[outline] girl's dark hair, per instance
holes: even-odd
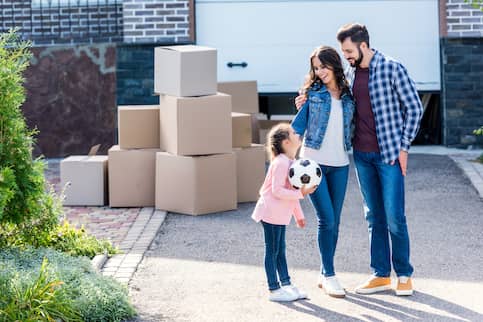
[[[348,37],[353,42],[359,45],[364,41],[370,49],[369,34],[366,26],[358,23],[351,23],[343,26],[338,30],[337,34],[337,38],[340,43],[344,42]]]
[[[287,123],[281,123],[272,127],[267,135],[267,151],[270,156],[270,161],[280,154],[285,152],[282,146],[282,142],[287,139],[289,139],[291,125]]]
[[[322,85],[322,81],[315,75],[315,73],[312,62],[313,58],[318,57],[322,64],[324,66],[328,68],[334,72],[334,74],[338,88],[341,90],[341,95],[345,93],[350,94],[350,88],[345,76],[340,56],[334,48],[327,46],[320,46],[313,51],[310,57],[310,69],[305,81],[302,92],[306,93],[316,82]]]

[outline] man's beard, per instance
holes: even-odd
[[[357,47],[359,54],[359,58],[355,60],[353,64],[351,64],[351,67],[356,67],[357,69],[360,65],[363,59],[363,57],[364,57],[362,52],[359,46]]]

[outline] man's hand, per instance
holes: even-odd
[[[302,228],[304,228],[306,224],[306,223],[305,219],[297,219],[296,222],[297,227]]]
[[[302,107],[305,102],[306,102],[307,98],[305,95],[300,95],[296,97],[295,100],[296,109],[298,110]]]
[[[408,152],[409,151],[400,150],[399,156],[398,158],[402,173],[403,176],[406,176],[407,170]],[[394,165],[395,162],[393,161],[392,160],[391,165]]]

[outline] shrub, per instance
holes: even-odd
[[[95,272],[87,258],[83,257],[73,257],[63,253],[49,249],[41,248],[37,249],[29,248],[22,251],[18,249],[11,249],[0,251],[0,287],[2,291],[0,295],[0,313],[8,308],[14,308],[19,302],[13,286],[19,283],[23,285],[34,285],[43,267],[42,263],[45,257],[49,264],[43,270],[49,272],[43,275],[56,278],[45,278],[42,284],[44,286],[59,287],[56,295],[65,310],[69,309],[73,312],[77,312],[83,321],[120,321],[131,318],[136,314],[129,301],[126,287],[109,277],[105,277]],[[75,317],[70,317],[64,321],[75,321]],[[0,314],[0,321],[11,320],[5,318]],[[19,319],[28,321],[29,319]],[[38,319],[31,319],[33,321]]]
[[[92,257],[97,254],[106,252],[112,254],[117,252],[108,241],[99,241],[94,237],[88,236],[83,229],[78,230],[66,224],[59,226],[59,218],[62,212],[61,200],[48,185],[44,175],[45,162],[40,158],[32,161],[32,145],[34,141],[35,130],[31,131],[27,127],[20,108],[25,99],[23,84],[24,80],[22,74],[28,66],[30,55],[28,42],[20,41],[15,32],[11,31],[0,35],[0,248],[13,245],[22,247],[29,245],[36,247],[51,247],[68,252],[73,255],[84,255]]]
[[[69,224],[66,220],[63,225],[59,225],[49,234],[47,239],[43,241],[41,246],[50,247],[74,256],[86,256],[92,259],[96,254],[106,253],[110,255],[118,253],[120,251],[112,245],[108,240],[99,240],[93,236],[87,234],[83,227],[77,229]]]
[[[32,147],[35,130],[28,130],[20,108],[25,100],[23,73],[28,66],[31,55],[28,42],[20,41],[14,30],[0,35],[0,238],[7,238],[9,234],[23,234],[23,239],[29,243],[34,244],[39,237],[44,236],[58,223],[58,217],[61,212],[60,202],[53,192],[46,192],[46,181],[44,177],[44,162],[40,159],[32,160]]]
[[[37,277],[31,276],[27,278],[14,271],[7,271],[0,273],[0,285],[2,292],[0,295],[0,320],[5,321],[54,321],[58,320],[67,321],[81,321],[79,313],[73,308],[72,301],[68,297],[61,281],[51,277],[51,274],[46,267],[48,262],[45,258],[42,263]]]

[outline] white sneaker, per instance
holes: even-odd
[[[344,298],[346,293],[344,289],[339,282],[336,276],[324,277],[326,276],[320,275],[319,280],[318,287],[323,288],[327,295],[338,298]]]
[[[271,301],[280,302],[290,302],[298,299],[298,294],[296,294],[283,288],[278,289],[270,292],[269,300]]]
[[[298,289],[296,286],[292,285],[286,285],[281,287],[297,295],[297,299],[307,299],[308,297],[307,293],[302,290]]]

